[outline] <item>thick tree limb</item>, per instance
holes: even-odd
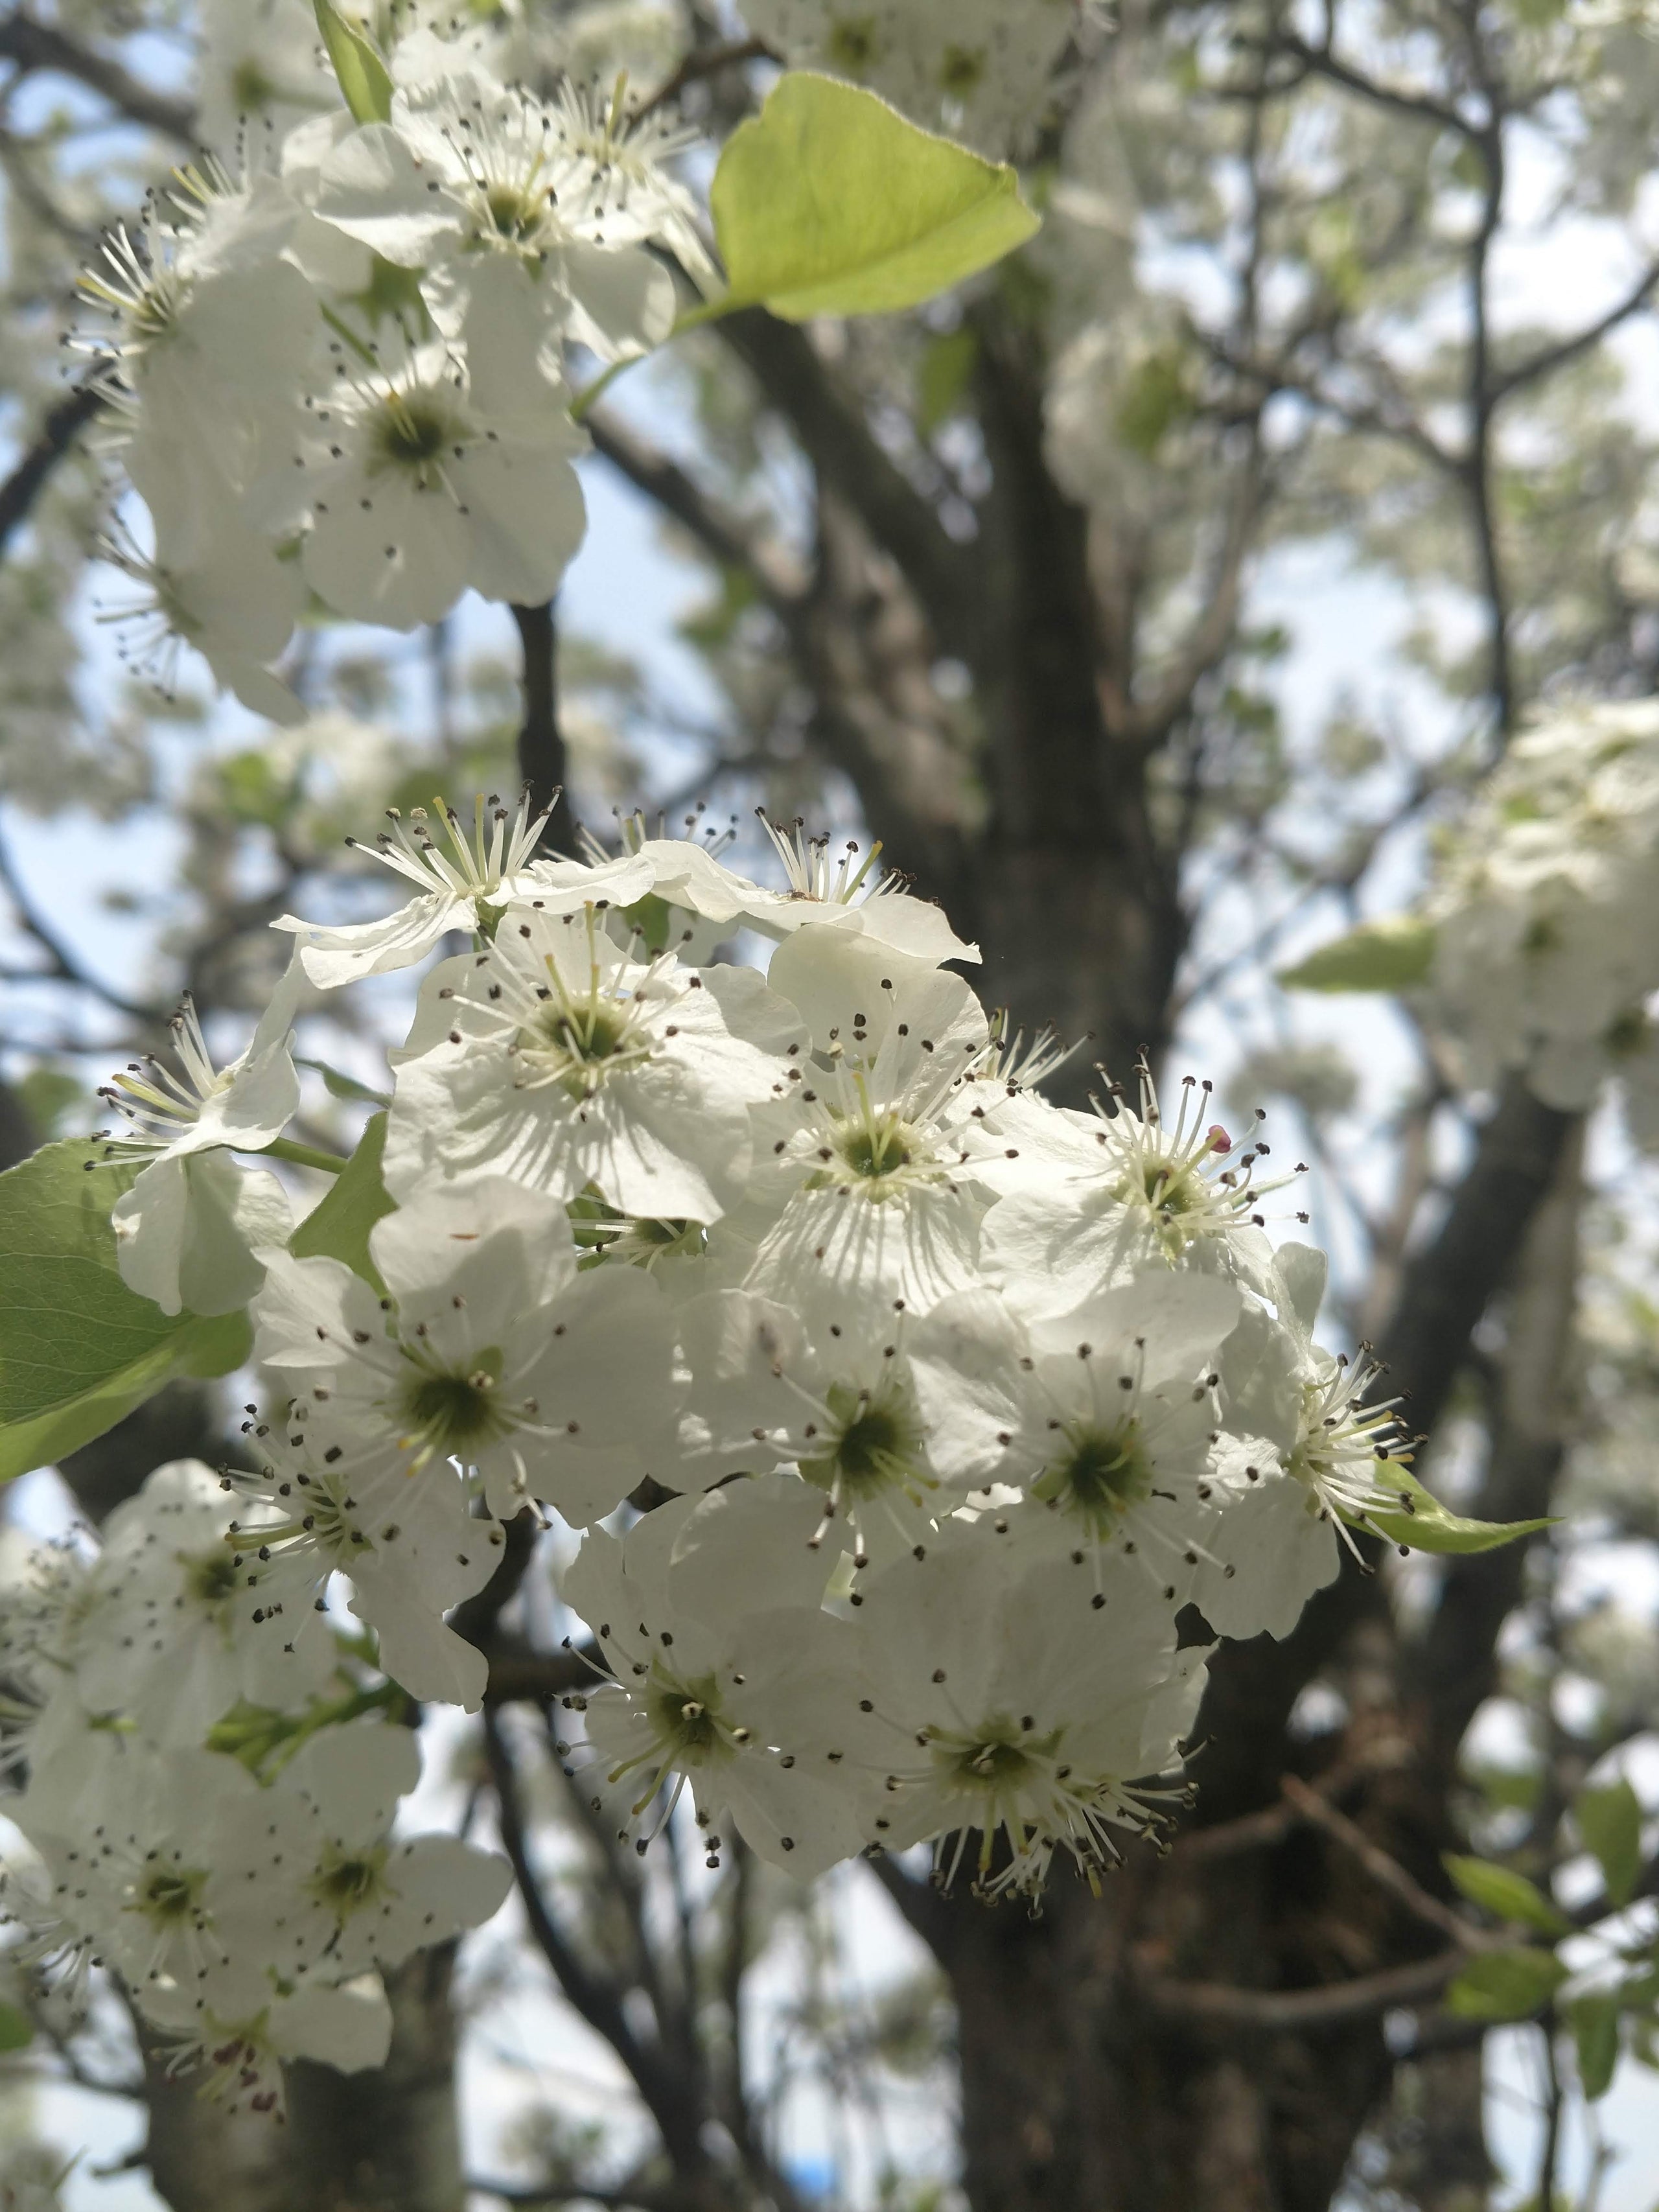
[[[1562,1115],[1566,1127],[1557,1150],[1552,1188],[1531,1216],[1507,1313],[1508,1335],[1487,1468],[1474,1510],[1482,1517],[1505,1520],[1547,1516],[1572,1422],[1567,1378],[1574,1341],[1583,1124]],[[1522,1595],[1528,1546],[1512,1543],[1492,1552],[1443,1562],[1438,1598],[1421,1643],[1407,1654],[1408,1690],[1426,1707],[1428,1761],[1443,1775],[1452,1771],[1465,1729],[1497,1681],[1496,1645],[1503,1624]]]
[[[197,126],[194,106],[145,85],[117,60],[86,47],[64,32],[19,9],[0,21],[0,58],[12,62],[21,72],[66,76],[99,94],[133,122],[186,143],[193,143]]]
[[[1377,1347],[1389,1370],[1388,1389],[1407,1395],[1407,1419],[1419,1431],[1432,1433],[1482,1312],[1512,1270],[1533,1215],[1550,1186],[1577,1118],[1542,1104],[1517,1078],[1509,1080],[1493,1114],[1480,1132],[1475,1156],[1436,1235],[1405,1267],[1395,1312]]]

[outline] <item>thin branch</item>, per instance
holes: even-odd
[[[748,572],[775,612],[788,623],[795,620],[808,581],[791,556],[779,546],[765,539],[738,514],[698,485],[684,470],[612,413],[597,410],[586,422],[597,451],[666,514],[688,531],[718,564]]]
[[[132,76],[120,62],[86,47],[54,26],[44,24],[21,9],[0,21],[0,58],[12,62],[21,73],[44,72],[68,76],[99,94],[131,121],[186,143],[194,143],[198,121],[192,105],[155,90]]]
[[[1306,1821],[1322,1829],[1357,1859],[1374,1882],[1391,1894],[1413,1916],[1468,1951],[1489,1948],[1488,1940],[1447,1904],[1423,1889],[1403,1866],[1322,1796],[1291,1775],[1281,1780],[1283,1794]]]
[[[662,2051],[642,2042],[629,2024],[617,1984],[592,1970],[576,1952],[555,1918],[531,1858],[517,1772],[495,1710],[487,1704],[483,1715],[487,1759],[498,1803],[502,1844],[515,1875],[529,1930],[566,1997],[585,2021],[608,2042],[628,2070],[654,2121],[678,2172],[707,2176],[710,2160],[701,2140],[704,2115],[698,2100],[687,2095],[687,2084]]]
[[[1614,330],[1648,305],[1659,282],[1659,258],[1651,262],[1635,284],[1599,319],[1576,334],[1540,349],[1505,372],[1492,378],[1489,386],[1489,399],[1494,407],[1525,386],[1547,377],[1576,358],[1590,350]]]
[[[517,762],[520,781],[534,813],[551,810],[544,842],[556,851],[570,852],[574,847],[574,824],[567,789],[567,751],[558,717],[557,677],[557,635],[554,605],[551,601],[535,606],[514,605],[511,610],[521,640],[523,718],[517,741]]]
[[[804,331],[756,308],[733,313],[714,328],[750,372],[811,461],[819,478],[856,512],[874,541],[897,562],[943,649],[975,668],[983,659],[987,635],[983,617],[983,563],[975,548],[951,538],[934,508],[879,445],[867,424],[861,399],[830,371]]]
[[[130,1000],[88,970],[33,904],[21,882],[5,843],[0,840],[0,882],[13,906],[20,928],[40,947],[51,964],[33,980],[60,980],[94,994],[115,1009],[143,1024],[155,1024],[164,1018],[160,1009]]]
[[[1374,2017],[1392,2009],[1420,2004],[1437,1996],[1465,1963],[1467,1954],[1459,1947],[1429,1959],[1341,1983],[1291,1990],[1254,1990],[1160,1975],[1141,1976],[1138,1986],[1142,1998],[1154,2012],[1172,2021],[1194,2027],[1258,2033],[1296,2033]]]
[[[0,553],[3,553],[15,532],[27,518],[49,477],[84,428],[97,417],[106,403],[102,393],[90,384],[83,384],[57,402],[45,416],[34,441],[0,487]]]
[[[696,2212],[690,2193],[650,2188],[608,2188],[575,2182],[529,2185],[513,2185],[482,2178],[470,2178],[465,2185],[469,2193],[487,2196],[508,2205],[520,2207],[549,2207],[574,2203],[606,2208],[606,2212]]]
[[[635,112],[639,119],[676,100],[690,86],[726,68],[739,67],[757,61],[781,61],[782,58],[763,38],[752,38],[690,52],[665,82]]]
[[[1312,46],[1291,31],[1279,30],[1271,40],[1251,43],[1269,57],[1285,55],[1299,64],[1295,77],[1273,82],[1266,89],[1277,97],[1294,89],[1309,76],[1317,76],[1364,100],[1419,123],[1476,139],[1481,129],[1453,107],[1424,94],[1380,84],[1337,57],[1328,45]]]

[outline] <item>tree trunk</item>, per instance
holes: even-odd
[[[454,2079],[456,2024],[449,1997],[456,1948],[453,1944],[418,1954],[385,1978],[393,2012],[393,2040],[386,2069],[348,2076],[324,2065],[301,2062],[289,2069],[288,2150],[291,2207],[310,2212],[463,2212],[465,2201]]]

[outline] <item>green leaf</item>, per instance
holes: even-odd
[[[1449,2010],[1465,2018],[1494,2021],[1516,2021],[1530,2018],[1541,2010],[1566,1978],[1568,1971],[1551,1951],[1540,1948],[1516,1948],[1484,1953],[1473,1958],[1449,1987],[1444,2002]]]
[[[330,0],[314,0],[316,19],[348,109],[358,125],[386,121],[390,116],[393,86],[385,65],[371,44],[338,14]]]
[[[755,117],[742,124],[726,143],[711,189],[710,205],[731,288],[714,310],[761,303],[785,319],[896,311],[918,304],[984,269],[1029,240],[1040,220],[1019,197],[1017,173],[915,125],[873,94],[812,72],[786,73]]]
[[[1629,1782],[1622,1778],[1613,1785],[1583,1790],[1572,1808],[1579,1833],[1601,1868],[1608,1899],[1615,1906],[1628,1903],[1634,1893],[1642,1866],[1641,1807]]]
[[[1279,971],[1277,980],[1284,988],[1330,993],[1395,993],[1411,988],[1425,981],[1433,962],[1437,934],[1434,924],[1411,915],[1397,915],[1364,925],[1321,949],[1294,967]]]
[[[0,2003],[0,2053],[17,2051],[27,2047],[33,2039],[33,2024],[24,2012],[9,2004]]]
[[[47,1146],[0,1177],[0,1482],[53,1462],[104,1432],[176,1375],[211,1376],[228,1371],[246,1357],[250,1338],[240,1313],[206,1320],[186,1310],[173,1317],[122,1283],[117,1266],[110,1210],[136,1177],[137,1165],[104,1163],[100,1147],[79,1140]]]
[[[396,1209],[380,1177],[387,1118],[383,1111],[371,1117],[350,1159],[315,1209],[296,1227],[289,1241],[289,1249],[297,1257],[320,1256],[339,1259],[380,1292],[385,1288],[369,1255],[368,1236],[377,1221]]]
[[[1573,2000],[1567,2009],[1570,2027],[1574,2039],[1581,2087],[1587,2100],[1594,2102],[1605,2094],[1611,2084],[1620,2053],[1620,1992],[1616,1990],[1589,1991]]]
[[[1477,1857],[1446,1854],[1442,1862],[1455,1885],[1464,1897],[1502,1921],[1527,1926],[1558,1938],[1571,1932],[1571,1923],[1536,1885],[1518,1872]]]
[[[978,341],[973,331],[963,326],[931,338],[921,356],[917,374],[916,398],[916,426],[927,437],[934,434],[958,410],[965,397],[978,360]]]
[[[295,1065],[319,1073],[331,1096],[343,1101],[369,1103],[383,1109],[390,1103],[386,1096],[322,1060],[295,1056]]]
[[[1438,1500],[1397,1462],[1378,1466],[1376,1479],[1378,1490],[1395,1492],[1402,1500],[1401,1511],[1374,1510],[1355,1524],[1373,1528],[1396,1544],[1425,1553],[1458,1554],[1482,1553],[1557,1524],[1550,1517],[1499,1524],[1456,1515]]]

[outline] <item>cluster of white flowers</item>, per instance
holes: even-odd
[[[379,1970],[489,1918],[504,1899],[507,1863],[448,1835],[395,1836],[396,1807],[420,1778],[418,1741],[385,1711],[401,1698],[356,1686],[363,1669],[297,1583],[267,1558],[267,1539],[284,1517],[263,1504],[246,1510],[200,1462],[161,1467],[110,1518],[94,1559],[71,1549],[34,1554],[0,1610],[0,1765],[25,1785],[3,1808],[29,1848],[8,1858],[0,1907],[21,1934],[21,1959],[76,1990],[94,1964],[118,1974],[178,2069],[205,2067],[216,2094],[267,2111],[281,2104],[281,2062],[303,2056],[351,2071],[384,2063],[392,2020]],[[476,1524],[481,1561],[500,1531]]]
[[[869,87],[928,128],[944,128],[988,153],[1004,154],[1041,115],[1058,64],[1094,9],[1090,0],[742,0],[742,12],[751,30],[793,64],[821,68]]]
[[[118,1262],[130,1285],[219,1310],[247,1298],[266,1402],[245,1430],[252,1462],[216,1488],[195,1469],[167,1469],[112,1523],[100,1563],[45,1609],[42,1711],[23,1713],[24,1826],[49,1868],[38,1946],[109,1960],[191,2051],[226,2049],[267,2088],[257,2054],[337,2033],[368,1969],[492,1909],[499,1870],[453,1842],[388,1843],[386,1819],[412,1771],[406,1731],[325,1703],[342,1647],[325,1593],[349,1584],[353,1661],[416,1699],[480,1705],[488,1662],[445,1617],[485,1583],[520,1512],[586,1531],[561,1585],[593,1670],[561,1747],[593,1803],[643,1849],[689,1786],[709,1859],[734,1830],[769,1862],[805,1877],[858,1850],[932,1844],[940,1879],[1035,1895],[1060,1852],[1094,1882],[1133,1832],[1158,1832],[1176,1801],[1212,1635],[1285,1634],[1373,1516],[1413,1510],[1406,1441],[1358,1370],[1314,1344],[1323,1255],[1264,1233],[1261,1141],[1232,1142],[1190,1079],[1167,1122],[1148,1079],[1086,1111],[1054,1107],[1036,1087],[1061,1055],[1008,1037],[951,964],[976,960],[940,914],[848,851],[775,829],[787,890],[738,875],[708,842],[629,832],[619,854],[538,858],[539,823],[482,807],[393,820],[379,849],[416,895],[386,921],[332,927],[294,921],[295,964],[248,1052],[216,1074],[185,1024],[185,1081],[131,1070],[111,1094],[128,1115],[118,1152],[147,1161],[120,1208]],[[267,1224],[232,1153],[268,1146],[295,1106],[289,1030],[301,975],[323,990],[412,963],[465,936],[425,977],[386,1112],[344,1173],[380,1212],[352,1265]],[[767,970],[707,957],[740,928],[773,943]]]
[[[1489,1088],[1506,1069],[1519,1068],[1540,1098],[1567,1111],[1588,1107],[1608,1078],[1620,1079],[1631,1131],[1644,1148],[1659,1147],[1659,1036],[1647,1009],[1659,987],[1659,704],[1648,701],[1587,703],[1551,712],[1522,733],[1443,847],[1424,914],[1435,935],[1425,1011],[1458,1080]]]
[[[335,615],[406,629],[440,618],[468,588],[500,601],[537,605],[550,599],[583,534],[585,510],[572,461],[585,442],[568,413],[565,350],[574,343],[609,362],[642,353],[668,334],[677,307],[667,256],[699,283],[711,274],[691,197],[669,172],[684,137],[660,116],[630,121],[620,88],[595,94],[566,79],[544,100],[501,73],[513,57],[472,15],[408,5],[373,9],[392,88],[386,121],[354,122],[326,66],[313,13],[298,0],[219,9],[209,27],[210,109],[246,97],[234,148],[176,172],[134,224],[113,231],[82,279],[84,319],[70,343],[93,357],[114,427],[110,444],[150,515],[148,543],[118,521],[105,551],[134,586],[106,611],[126,628],[127,652],[166,685],[182,641],[202,652],[219,682],[271,719],[296,720],[300,705],[272,672],[310,595]]]

